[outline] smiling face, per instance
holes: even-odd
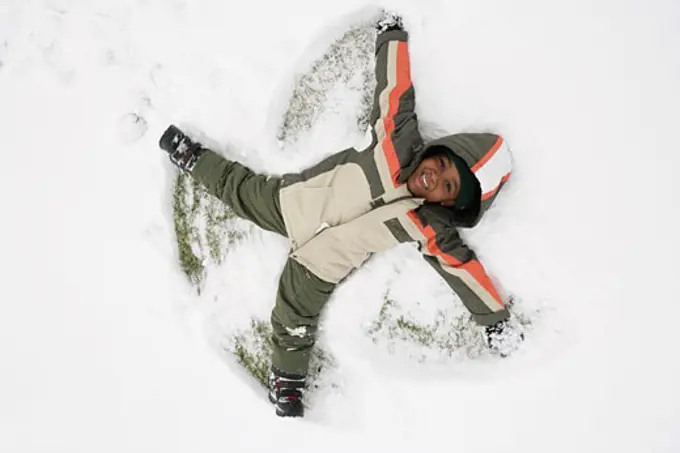
[[[425,198],[427,202],[435,203],[439,203],[444,206],[453,206],[454,203],[460,191],[460,175],[456,167],[449,157],[444,153],[427,157],[420,163],[412,175],[408,179],[407,186],[410,192],[416,197]]]

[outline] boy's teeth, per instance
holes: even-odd
[[[421,182],[424,188],[427,189],[428,189],[428,185],[427,183],[425,174],[424,174],[422,175],[421,176]]]

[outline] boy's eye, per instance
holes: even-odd
[[[445,186],[446,191],[449,193],[451,193],[452,189],[452,186],[450,182],[446,181],[444,186]]]
[[[439,163],[441,168],[443,169],[445,166],[444,160],[443,157],[440,156],[439,159]]]

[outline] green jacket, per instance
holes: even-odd
[[[284,175],[280,197],[281,211],[292,246],[291,256],[319,278],[332,283],[340,282],[372,254],[404,242],[417,242],[425,258],[460,297],[479,323],[487,325],[506,318],[508,314],[501,298],[475,254],[460,238],[456,227],[474,227],[492,203],[500,189],[510,176],[511,160],[508,148],[500,136],[488,133],[451,135],[425,144],[420,136],[415,110],[415,94],[410,75],[407,32],[391,31],[378,36],[376,62],[377,86],[370,121],[369,144],[361,150],[350,148],[327,158],[315,166],[298,174]],[[479,208],[470,216],[461,219],[452,209],[424,203],[424,199],[412,197],[405,182],[432,146],[445,146],[464,159],[479,181],[481,188]]]

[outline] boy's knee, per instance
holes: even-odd
[[[278,369],[286,372],[301,375],[306,375],[312,349],[315,343],[316,331],[316,325],[283,325],[276,315],[272,313],[272,325],[273,329],[272,338],[272,365]]]
[[[280,317],[275,308],[272,314],[271,321],[273,332],[273,337],[278,343],[284,347],[291,348],[301,347],[311,345],[314,343],[317,330],[316,319],[302,319],[299,317],[286,316]]]

